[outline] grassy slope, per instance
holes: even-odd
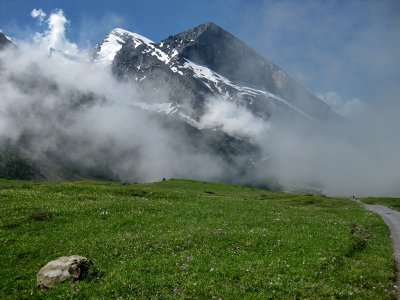
[[[328,297],[339,298],[390,299],[394,265],[387,228],[379,217],[366,211],[357,203],[343,199],[270,192],[263,190],[184,180],[173,180],[152,184],[128,185],[104,182],[57,183],[53,184],[2,180],[0,187],[0,299],[42,298],[57,299],[75,298],[86,299],[166,299],[170,298],[219,299],[317,298]],[[75,254],[89,257],[105,274],[98,280],[61,285],[44,293],[38,291],[35,285],[37,271],[48,261],[61,256]]]
[[[400,198],[396,198],[380,197],[371,197],[369,198],[365,198],[361,199],[362,202],[368,204],[376,204],[388,206],[390,208],[395,210],[400,211]]]

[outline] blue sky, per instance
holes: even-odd
[[[126,1],[64,0],[39,0],[35,1],[17,0],[0,0],[0,27],[7,35],[20,39],[29,39],[36,32],[44,29],[29,15],[34,8],[41,9],[48,14],[57,7],[63,10],[68,20],[67,37],[82,48],[87,48],[101,40],[108,31],[115,27],[121,27],[141,34],[156,41],[211,20],[240,38],[262,55],[282,68],[312,91],[320,93],[334,92],[344,102],[358,98],[367,103],[376,103],[387,97],[391,98],[400,93],[400,1],[394,0],[337,1],[287,0],[280,1],[244,0],[138,0]]]

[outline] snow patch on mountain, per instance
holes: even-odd
[[[151,44],[148,44],[149,48],[143,51],[143,54],[149,53],[153,56],[157,57],[157,59],[163,62],[167,65],[170,63],[172,57],[171,57],[167,54],[161,50],[157,48]],[[135,47],[136,49],[136,46]]]
[[[137,102],[133,104],[133,106],[150,112],[160,113],[165,114],[169,116],[173,116],[199,129],[201,129],[202,128],[197,121],[192,118],[183,112],[181,108],[183,108],[178,104],[173,102],[155,103],[151,104],[142,102]]]
[[[262,90],[235,84],[228,79],[221,75],[213,71],[206,67],[197,64],[186,59],[186,61],[182,67],[192,70],[195,74],[193,76],[197,78],[202,79],[204,84],[211,90],[209,91],[214,91],[210,84],[211,82],[217,90],[222,94],[223,92],[221,88],[222,84],[226,85],[236,90],[238,94],[245,96],[249,95],[258,96],[262,95],[263,96],[270,101],[273,100],[277,101],[283,104],[288,108],[300,114],[306,118],[312,121],[317,121],[317,119],[311,116],[302,110],[282,98],[275,95],[264,90]],[[250,98],[249,104],[253,104]]]
[[[216,84],[217,84],[222,81],[224,82],[228,82],[228,80],[222,76],[216,73],[208,68],[194,63],[186,59],[185,58],[186,61],[183,66],[184,68],[191,69],[194,73],[194,77],[202,79],[206,79]]]
[[[147,103],[139,102],[134,105],[143,109],[155,112],[162,112],[166,114],[170,114],[175,111],[177,107],[172,102],[162,103],[149,104]]]

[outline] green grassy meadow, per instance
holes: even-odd
[[[0,180],[0,299],[298,299],[342,298],[363,299],[392,299],[395,268],[388,230],[379,216],[363,209],[359,203],[345,199],[311,195],[300,195],[188,180],[172,180],[150,184],[125,184],[106,182],[80,182],[54,183]],[[98,278],[74,283],[65,283],[43,293],[36,288],[36,272],[49,261],[67,255],[81,255],[90,258],[101,272]]]
[[[365,198],[361,199],[362,202],[366,204],[373,204],[384,205],[390,208],[395,210],[400,211],[400,198],[382,197],[368,197],[370,198]]]

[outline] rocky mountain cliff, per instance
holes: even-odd
[[[295,81],[286,74],[277,66],[264,58],[249,47],[242,41],[220,27],[213,23],[208,23],[197,26],[196,28],[169,37],[160,43],[161,48],[167,52],[176,51],[183,57],[200,65],[206,66],[230,80],[240,85],[253,87],[260,90],[267,91],[286,100],[300,109],[309,115],[317,119],[322,119],[326,117],[330,114],[330,110],[328,106],[314,95],[302,87]]]

